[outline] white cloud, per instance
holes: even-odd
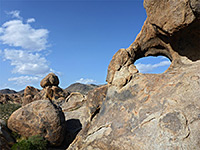
[[[169,61],[163,61],[157,64],[152,64],[154,65],[150,64],[140,64],[142,63],[135,64],[136,68],[141,72],[144,73],[154,70],[152,69],[156,69],[156,68],[170,65],[172,63]]]
[[[16,10],[9,12],[7,12],[8,15],[12,15],[12,18],[16,18],[21,20],[22,18],[20,15],[20,11]]]
[[[35,20],[34,18],[29,18],[28,20],[27,18],[27,23],[31,23],[36,21]]]
[[[25,74],[32,75],[40,75],[48,73],[51,70],[49,66],[48,65],[47,60],[43,57],[39,55],[41,54],[35,53],[35,54],[21,50],[15,50],[7,49],[3,51],[4,55],[4,59],[6,60],[10,60],[12,66],[15,66],[13,70],[13,73]]]
[[[6,60],[10,61],[10,65],[14,67],[12,71],[12,73],[16,74],[21,75],[21,76],[9,78],[8,81],[11,81],[18,85],[25,85],[33,83],[38,83],[45,75],[54,70],[49,67],[49,63],[45,57],[49,54],[49,50],[45,49],[49,46],[47,40],[49,31],[46,29],[36,29],[34,28],[29,24],[35,22],[35,18],[30,18],[26,20],[26,23],[23,22],[23,18],[20,15],[20,11],[15,10],[15,11],[8,12],[7,14],[12,15],[12,18],[16,18],[6,22],[1,26],[0,27],[0,44],[6,44],[4,45],[8,48],[0,51],[0,56],[1,54],[6,62]]]
[[[3,33],[3,28],[0,27],[0,34]]]
[[[14,84],[21,85],[25,85],[37,83],[41,80],[41,77],[35,76],[19,76],[21,77],[17,77],[9,78],[8,81],[13,81],[16,83]]]
[[[12,20],[5,23],[4,23],[0,29],[0,42],[1,40],[3,44],[6,44],[10,46],[20,47],[23,49],[25,49],[31,51],[40,51],[46,49],[48,45],[47,44],[47,39],[49,31],[46,29],[35,29],[30,26],[30,24],[25,24],[21,21],[23,20]],[[29,21],[31,21],[30,19]]]
[[[75,82],[86,84],[96,84],[97,82],[95,80],[91,79],[86,79],[82,78],[78,80]]]

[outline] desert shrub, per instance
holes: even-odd
[[[12,146],[12,150],[46,150],[47,148],[47,141],[42,138],[44,137],[38,136],[33,136],[31,137],[27,138],[29,139],[24,139],[20,141]]]
[[[21,107],[21,105],[19,104],[12,104],[9,103],[5,104],[0,104],[0,119],[2,119],[6,121],[14,111]]]
[[[31,138],[30,136],[28,140],[36,147],[37,147],[36,150],[46,150],[47,144],[47,139],[46,141],[43,137],[39,136],[32,136]]]
[[[28,140],[23,140],[13,145],[11,149],[14,150],[36,150],[33,144]]]
[[[15,140],[18,141],[20,140],[21,136],[21,135],[13,131],[11,132],[12,138],[13,136]]]

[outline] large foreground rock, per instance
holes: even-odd
[[[53,145],[60,145],[63,140],[65,132],[65,118],[63,113],[60,108],[53,104],[48,100],[38,100],[24,106],[14,112],[10,117],[8,121],[8,128],[17,133],[25,137],[28,137],[36,135],[40,135],[42,136],[46,139]]]
[[[70,149],[85,150],[95,149],[102,150],[171,150],[180,149],[189,150],[200,149],[200,132],[199,128],[200,124],[200,57],[200,19],[199,21],[200,4],[200,0],[145,0],[144,3],[147,13],[147,18],[142,28],[135,41],[126,49],[120,49],[113,57],[108,68],[107,81],[109,85],[106,97],[106,99],[100,107],[100,111],[95,118],[77,137],[75,141],[71,144]],[[168,70],[162,74],[140,74],[134,64],[137,59],[151,55],[156,56],[160,55],[168,57],[173,62]]]

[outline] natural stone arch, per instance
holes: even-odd
[[[200,89],[200,35],[200,0],[144,0],[144,6],[147,12],[147,18],[142,28],[135,41],[126,49],[120,49],[113,57],[109,65],[107,77],[108,87],[105,101],[102,104],[99,113],[95,119],[82,131],[75,142],[71,145],[70,149],[78,148],[83,150],[88,149],[120,149],[147,150],[152,149],[156,150],[165,149],[194,149],[199,147],[200,134],[199,127],[200,121],[199,117],[200,111],[200,97],[199,93]],[[133,64],[138,58],[150,56],[164,55],[172,61],[170,68],[164,73],[160,74],[140,74]]]
[[[147,11],[147,18],[143,26],[141,31],[136,38],[136,40],[126,49],[120,49],[113,57],[109,65],[108,70],[106,81],[111,84],[121,87],[125,85],[132,78],[133,74],[138,73],[138,71],[133,64],[137,59],[148,56],[165,56],[170,59],[172,63],[168,71],[172,70],[174,68],[182,66],[185,64],[189,64],[195,61],[200,60],[200,47],[199,43],[200,35],[200,21],[198,18],[199,3],[195,1],[196,2],[188,0],[187,4],[185,1],[153,1],[155,0],[148,1],[144,0],[144,6]],[[173,13],[178,9],[174,6],[180,7],[180,11],[177,13]],[[154,9],[158,6],[164,9]],[[168,6],[171,9],[167,9]],[[186,16],[182,19],[181,17],[184,17],[182,16]],[[190,51],[187,50],[190,49]]]

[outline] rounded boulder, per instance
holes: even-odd
[[[49,141],[51,145],[53,145],[57,146],[61,144],[64,138],[65,130],[65,117],[60,107],[58,107],[52,103],[48,100],[39,100],[28,104],[15,111],[10,117],[8,121],[8,128],[17,133],[25,137],[31,137],[29,136],[39,135],[43,137]]]
[[[44,88],[48,86],[58,86],[59,84],[59,80],[57,76],[53,73],[50,73],[43,79],[42,80],[40,83],[41,87]]]

